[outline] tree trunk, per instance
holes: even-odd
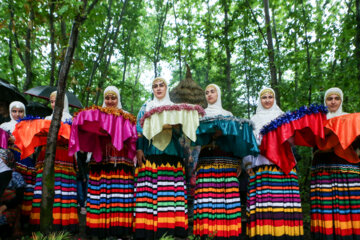
[[[98,0],[95,0],[87,9],[87,0],[83,0],[83,5],[80,13],[75,18],[72,28],[67,49],[63,63],[59,73],[56,100],[53,117],[51,123],[47,140],[46,150],[43,171],[43,186],[40,217],[40,230],[45,233],[52,230],[53,219],[52,214],[54,195],[54,163],[56,148],[57,138],[60,126],[63,109],[64,97],[66,86],[66,81],[70,68],[78,39],[79,29]]]
[[[229,111],[233,110],[232,109],[231,98],[232,89],[231,70],[231,57],[230,44],[229,37],[230,39],[229,32],[230,25],[229,20],[229,15],[228,17],[229,11],[229,5],[227,1],[228,0],[224,1],[224,15],[225,13],[224,19],[225,23],[224,28],[225,48],[226,56],[225,75],[226,79],[226,85],[227,93],[225,94],[228,104]]]
[[[25,62],[26,78],[25,83],[23,89],[26,90],[32,85],[32,80],[33,82],[34,75],[32,71],[32,55],[31,42],[33,27],[35,20],[34,11],[31,0],[30,2],[29,0],[30,9],[29,20],[27,27],[25,43],[26,41],[25,55],[25,59],[24,57]]]
[[[131,113],[134,113],[134,108],[135,94],[135,90],[136,86],[139,81],[140,73],[140,64],[141,60],[140,58],[137,66],[137,67],[135,79],[134,85],[132,89],[132,94],[131,109]]]
[[[12,37],[10,33],[9,41],[8,39],[9,51],[9,63],[11,71],[12,79],[14,83],[15,86],[18,87],[18,82],[17,77],[15,71],[13,56],[13,51],[12,40],[13,42]],[[10,32],[12,32],[13,28],[13,23],[12,19],[10,19],[9,24],[9,28]]]
[[[178,54],[179,70],[179,81],[183,80],[182,79],[182,60],[181,62],[182,56],[181,38],[181,33],[180,33],[177,21],[177,18],[175,6],[175,1],[173,1],[173,7],[174,15],[175,27],[177,35],[178,50]]]
[[[307,65],[306,78],[309,82],[309,84],[308,91],[309,89],[308,96],[308,102],[309,106],[311,104],[312,90],[312,82],[311,63],[310,46],[308,38],[307,23],[308,22],[306,13],[304,5],[304,3],[302,0],[302,8],[303,16],[305,20],[304,22],[305,40],[306,51],[307,59],[306,57]]]
[[[269,65],[271,76],[271,86],[274,90],[276,94],[276,100],[278,105],[281,106],[280,98],[280,94],[278,90],[277,72],[275,62],[275,57],[273,44],[271,27],[269,11],[269,0],[263,0],[264,4],[265,21],[266,25],[267,35],[267,41],[269,61]]]
[[[158,30],[156,38],[155,46],[154,51],[153,61],[154,69],[154,75],[155,79],[159,74],[158,69],[158,63],[160,60],[160,52],[162,45],[162,41],[163,33],[168,11],[169,2],[167,1],[164,12],[162,12],[162,7],[157,14],[159,17],[157,18],[158,26]]]
[[[360,0],[356,0],[356,28],[355,45],[355,57],[357,61],[357,76],[358,84],[360,84]],[[360,88],[359,89],[360,91]]]
[[[277,35],[276,23],[275,19],[275,15],[272,7],[272,17],[274,33],[276,47],[277,51],[276,58],[277,67],[276,67],[278,74],[278,79],[277,81],[279,85],[281,82],[282,76],[281,65],[280,48],[280,42]]]
[[[49,21],[50,35],[50,50],[51,48],[50,56],[51,60],[50,79],[50,86],[54,86],[55,80],[55,70],[56,66],[55,51],[55,37],[54,18],[54,14],[55,6],[54,1],[51,1],[49,2],[50,6]]]
[[[209,78],[209,74],[211,67],[211,12],[209,0],[207,0],[207,17],[206,32],[205,37],[206,35],[206,59],[207,63],[205,77],[205,83],[206,87],[209,83],[210,84]]]

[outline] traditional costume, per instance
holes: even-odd
[[[284,173],[281,168],[261,154],[256,157],[252,156],[248,156],[243,159],[243,163],[246,170],[252,169],[253,173],[250,176],[248,189],[247,212],[248,217],[247,230],[248,239],[303,239],[303,220],[297,172],[295,168],[290,169],[288,173]],[[283,113],[276,103],[274,90],[270,88],[266,88],[260,91],[256,113],[251,119],[255,124],[255,129],[254,134],[260,146],[261,141],[261,136],[260,131],[262,127]],[[265,93],[270,93],[274,99],[274,104],[268,109],[264,108],[261,103],[261,98]]]
[[[356,156],[357,162],[352,163],[343,158],[338,156],[337,148],[325,149],[319,145],[320,150],[316,149],[314,153],[314,157],[311,170],[311,193],[310,197],[311,203],[311,231],[313,239],[333,240],[340,239],[344,240],[346,239],[350,240],[360,239],[360,166],[358,156]],[[326,91],[324,99],[325,104],[328,96],[335,95],[341,97],[341,103],[338,109],[334,112],[328,112],[327,117],[329,123],[337,124],[342,136],[337,135],[337,141],[343,141],[340,137],[344,137],[344,140],[348,140],[354,134],[352,127],[345,124],[347,119],[340,120],[352,114],[341,117],[347,113],[342,111],[343,93],[340,88],[331,88]],[[351,148],[359,147],[359,143],[355,141]],[[327,135],[325,140],[331,141],[331,135]],[[336,122],[339,117],[339,123]]]
[[[196,129],[199,123],[198,113],[199,107],[184,104],[180,105],[173,104],[170,100],[168,87],[166,86],[166,95],[161,99],[157,99],[155,95],[153,100],[143,105],[138,114],[138,131],[139,137],[137,143],[137,151],[143,151],[146,160],[141,166],[137,166],[135,174],[135,199],[136,203],[135,208],[135,239],[156,239],[161,238],[164,234],[182,238],[187,236],[188,223],[185,175],[183,152],[178,139],[183,132],[186,135],[192,140],[196,140]],[[166,85],[164,78],[156,78],[153,83],[160,81]],[[170,127],[181,123],[181,130],[177,127]]]
[[[59,133],[54,164],[54,175],[55,179],[54,183],[54,187],[53,220],[53,231],[64,231],[77,232],[79,229],[79,223],[77,205],[77,195],[76,172],[76,162],[74,157],[68,155],[68,140],[69,136],[65,139],[58,141],[61,134],[61,126]],[[46,148],[46,140],[38,146],[42,146],[36,162],[36,179],[32,209],[30,216],[30,223],[34,230],[39,229],[40,223],[40,214],[43,189],[43,171]],[[53,114],[46,117],[45,120],[34,120],[35,122],[29,121],[37,132],[48,134],[49,129],[51,122]],[[61,120],[62,125],[67,125],[66,128],[69,132],[70,127],[68,124],[70,123],[72,118],[69,112],[67,95],[64,95],[64,107]],[[36,138],[37,134],[32,135],[32,137]],[[27,151],[22,151],[22,154],[26,154]],[[24,132],[30,135],[30,130],[29,132]],[[56,94],[54,91],[51,95]],[[42,139],[45,140],[46,136]]]
[[[117,237],[127,237],[132,233],[133,221],[134,198],[133,194],[134,190],[134,161],[137,135],[136,130],[136,120],[134,116],[122,110],[119,91],[115,86],[108,86],[104,92],[104,102],[102,107],[94,106],[81,111],[74,117],[73,122],[70,142],[69,146],[71,155],[79,151],[92,152],[93,157],[90,162],[87,200],[86,227],[86,231],[88,235],[103,238],[112,236]],[[108,94],[116,95],[119,104],[115,107],[106,107],[105,103],[105,99]]]
[[[232,113],[222,108],[220,88],[216,84],[211,84],[206,88],[213,87],[216,89],[218,96],[216,102],[212,104],[208,103],[208,107],[205,110],[206,114],[204,118],[200,120],[200,125],[197,131],[197,140],[196,144],[202,145],[196,170],[196,180],[194,210],[194,234],[203,238],[208,237],[215,239],[239,239],[242,233],[241,218],[241,207],[239,185],[238,174],[241,168],[241,158],[246,155],[258,153],[256,141],[252,131],[251,123],[247,120],[233,117]],[[222,135],[213,140],[213,135],[220,130]]]
[[[12,151],[16,162],[16,166],[15,170],[20,173],[23,177],[26,183],[25,191],[24,194],[24,198],[22,202],[21,209],[21,214],[29,218],[32,207],[32,201],[34,192],[35,178],[36,174],[35,163],[35,159],[31,156],[21,160],[21,153],[19,148],[15,144],[11,144],[7,147]],[[11,114],[12,108],[16,108],[23,109],[24,113],[24,117],[26,116],[26,112],[25,105],[21,102],[15,101],[10,104],[9,109],[11,121],[1,124],[0,127],[9,133],[12,134],[15,129],[15,125],[18,123]]]

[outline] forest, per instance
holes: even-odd
[[[336,85],[344,91],[344,111],[358,112],[360,88],[360,0],[296,0],[292,1],[276,0],[217,0],[80,0],[2,0],[0,4],[0,77],[12,83],[22,91],[41,85],[57,86],[75,22],[79,22],[77,39],[65,84],[67,90],[74,93],[85,106],[102,105],[102,91],[109,85],[116,85],[120,90],[122,104],[124,109],[136,115],[142,104],[151,97],[150,85],[153,78],[166,75],[171,87],[175,87],[185,76],[187,63],[191,70],[193,80],[203,88],[210,83],[217,83],[223,90],[223,106],[237,116],[248,118],[254,114],[259,90],[264,86],[274,87],[278,105],[285,111],[314,103],[322,103],[325,90]],[[311,160],[311,149],[298,148],[300,182],[303,187],[302,196],[305,202],[308,197],[309,168]]]

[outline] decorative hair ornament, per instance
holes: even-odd
[[[105,97],[111,94],[116,96],[117,97],[118,97],[116,92],[111,90],[105,92]]]
[[[268,93],[272,95],[273,96],[274,96],[274,92],[270,89],[263,89],[265,90],[261,91],[260,96],[261,97],[266,94]]]
[[[331,91],[330,92],[329,91],[325,97],[326,100],[329,96],[334,95],[336,95],[340,97],[342,102],[342,97],[340,93],[339,92],[335,92]]]

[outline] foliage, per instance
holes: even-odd
[[[34,232],[31,237],[22,237],[22,240],[28,240],[26,239],[37,240],[69,240],[73,239],[73,236],[68,232],[55,232],[47,234],[44,234],[40,232]]]

